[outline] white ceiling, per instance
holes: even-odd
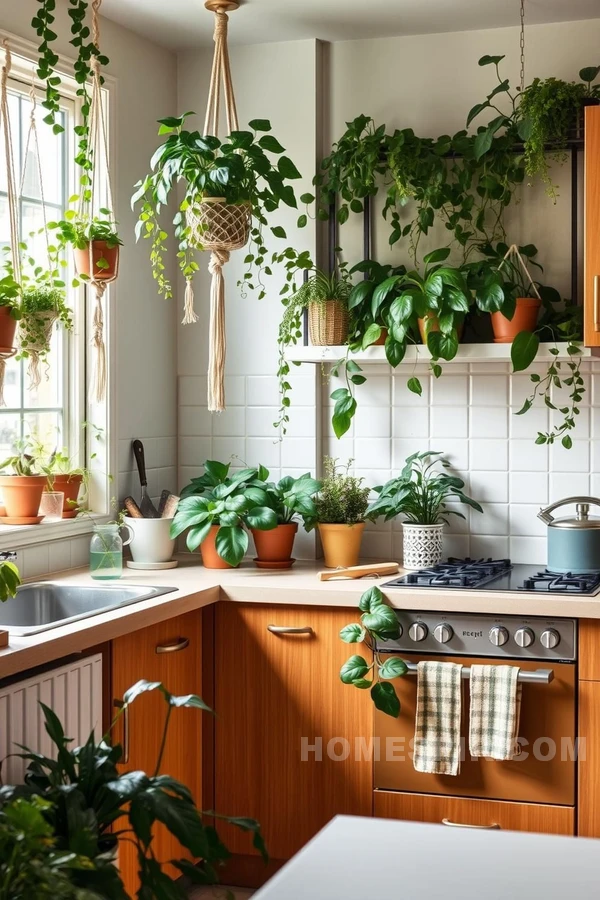
[[[519,23],[519,0],[241,0],[240,8],[230,15],[229,42],[243,44],[316,38],[332,41],[416,34],[437,33],[509,26]],[[104,0],[101,11],[104,16],[156,42],[176,50],[209,45],[212,40],[213,16],[205,9],[203,0]],[[600,17],[600,0],[525,0],[526,24],[538,24]]]

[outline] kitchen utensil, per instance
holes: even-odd
[[[163,509],[160,513],[161,518],[166,518],[170,519],[174,517],[176,512],[180,497],[171,493],[168,493]]]
[[[376,563],[332,570],[320,571],[318,577],[320,581],[327,581],[340,578],[359,579],[368,576],[378,577],[397,573],[399,570],[399,564],[395,562],[385,562],[383,563]]]
[[[158,509],[158,513],[159,517],[163,517],[162,516],[167,499],[170,495],[169,491],[165,489],[161,493],[159,500]]]
[[[144,448],[142,443],[139,439],[135,439],[132,443],[132,447],[138,468],[141,486],[141,499],[139,505],[143,518],[158,518],[158,513],[148,494],[147,487],[147,481]]]
[[[165,562],[149,563],[138,562],[131,560],[127,560],[127,567],[138,570],[161,570],[174,568],[178,566],[178,560],[170,560]]]
[[[128,512],[131,518],[143,518],[143,515],[136,501],[130,496],[124,499],[124,505]]]
[[[590,505],[600,506],[600,499],[582,496],[575,496],[558,501],[539,511],[538,517],[548,525],[547,544],[547,566],[550,571],[576,574],[600,572],[600,517],[588,515]],[[556,519],[550,514],[557,508],[572,504],[576,505],[576,515]]]
[[[176,543],[170,536],[170,530],[172,519],[162,518],[135,518],[124,517],[124,522],[129,528],[132,534],[130,549],[134,561],[140,563],[161,563],[171,561]]]

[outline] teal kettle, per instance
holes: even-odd
[[[600,507],[600,499],[591,497],[571,497],[559,501],[543,509],[538,513],[538,517],[548,525],[547,544],[547,569],[553,572],[578,574],[600,573],[600,517],[589,515],[590,504]],[[553,518],[552,512],[565,505],[576,505],[576,517]]]

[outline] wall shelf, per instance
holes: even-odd
[[[510,363],[510,358],[511,344],[473,343],[460,345],[457,356],[450,362],[440,359],[439,363],[444,366],[456,363],[487,362],[498,362]],[[298,345],[287,348],[285,358],[290,362],[317,363],[335,363],[346,355],[347,348],[343,346],[306,346]],[[359,363],[387,363],[384,346],[371,346],[365,350],[350,354],[350,358]],[[416,362],[428,364],[432,358],[426,346],[411,345],[407,349],[403,364]],[[541,344],[535,362],[544,362],[552,359],[552,354],[548,351],[555,346],[559,349],[559,359],[567,359],[566,342]],[[593,351],[589,348],[582,348],[581,358],[591,358]]]

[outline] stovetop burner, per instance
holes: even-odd
[[[592,595],[600,590],[600,574],[555,573],[547,570],[540,570],[539,566],[520,564],[513,565],[510,559],[462,559],[450,557],[448,560],[432,567],[408,573],[385,584],[384,587],[400,588],[466,589],[471,590],[566,594],[571,595]]]

